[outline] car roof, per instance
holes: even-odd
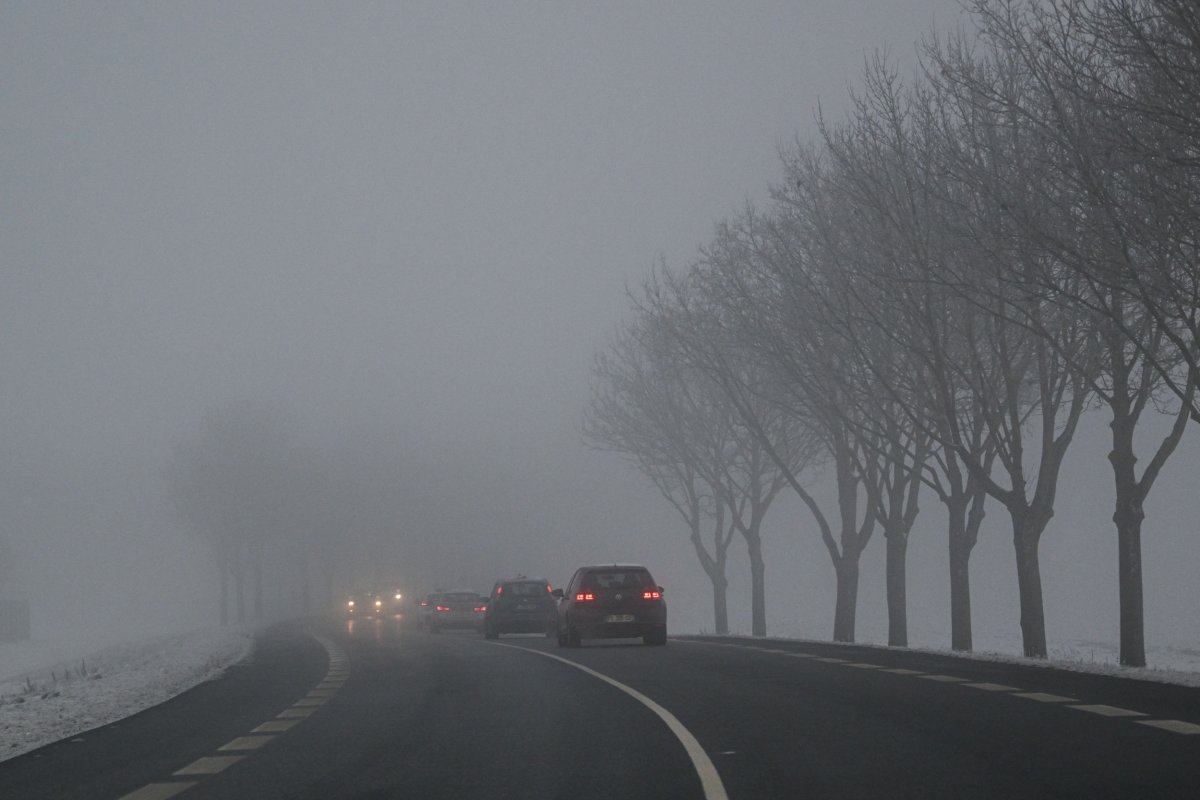
[[[650,571],[644,565],[634,564],[601,564],[582,567],[580,569],[587,570],[620,569],[639,570]]]
[[[547,584],[550,582],[545,579],[537,577],[527,577],[522,576],[518,577],[498,580],[496,584],[525,583]]]

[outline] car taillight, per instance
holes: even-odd
[[[595,601],[595,594],[588,592],[590,593],[579,593],[575,595],[575,602]]]
[[[439,605],[435,607],[436,611],[443,612],[449,611],[452,610],[448,607]]]
[[[503,592],[503,586],[498,586],[496,592],[497,595],[501,595]]]
[[[552,594],[554,592],[553,591],[552,587],[548,584],[547,586],[547,590],[548,594]]]
[[[647,591],[643,593],[643,599],[661,599],[661,593],[657,591]]]
[[[420,601],[420,606],[425,607],[429,606],[428,605],[428,603],[424,601],[422,601],[421,603]]]
[[[479,606],[474,608],[475,613],[476,612],[486,612],[486,606]]]

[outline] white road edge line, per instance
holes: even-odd
[[[701,782],[705,800],[728,800],[728,796],[718,773],[715,767],[700,744],[675,716],[654,701],[632,688],[601,673],[565,658],[538,650],[495,642],[490,643],[495,645],[547,657],[576,668],[621,690],[654,712],[668,727],[684,747],[691,760]]]

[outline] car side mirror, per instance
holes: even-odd
[[[550,593],[556,598],[561,600],[564,596],[564,592],[562,588],[557,588],[559,589],[555,589]]]
[[[664,587],[660,586],[656,588],[660,594],[660,595],[665,593],[665,591]]]

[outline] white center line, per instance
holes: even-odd
[[[179,776],[216,774],[241,760],[244,756],[238,755],[230,756],[212,756],[200,758],[172,774]]]
[[[121,797],[120,800],[165,800],[178,794],[196,785],[196,782],[178,782],[174,783],[151,783]]]
[[[1200,734],[1200,725],[1177,720],[1136,720],[1137,723],[1148,726],[1158,728],[1179,734],[1190,735]]]
[[[219,751],[235,751],[254,750],[260,748],[274,739],[274,736],[266,735],[264,736],[247,736],[237,737],[224,745],[218,748]]]
[[[276,733],[286,731],[293,727],[301,721],[300,719],[292,719],[288,720],[274,720],[263,723],[252,729],[250,733]]]
[[[1036,692],[1016,693],[1014,696],[1046,703],[1077,703],[1077,699],[1052,694]]]
[[[1122,717],[1147,716],[1142,712],[1100,704],[1081,704],[1079,705],[1072,705],[1068,707],[1088,712],[1109,717]]]
[[[567,659],[549,653],[522,647],[493,642],[497,646],[505,647],[550,658],[580,670],[621,690],[651,710],[667,725],[684,747],[690,758],[701,782],[705,800],[728,800],[728,796],[718,773],[707,754],[691,732],[687,730],[677,718],[664,708],[636,690],[599,672]]]

